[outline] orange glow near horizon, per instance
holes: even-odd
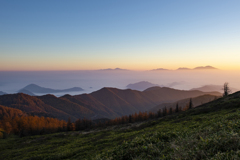
[[[211,66],[217,68],[221,70],[240,70],[240,66],[237,56],[235,59],[223,61],[221,58],[215,61],[208,59],[204,60],[204,58],[198,59],[188,58],[188,59],[181,57],[169,57],[161,58],[156,55],[156,59],[152,56],[145,56],[145,55],[141,57],[140,56],[136,57],[132,56],[133,57],[125,58],[124,56],[116,57],[106,57],[108,56],[102,57],[97,56],[95,57],[76,57],[70,56],[65,58],[63,57],[51,57],[47,58],[41,57],[37,58],[35,57],[31,57],[23,59],[22,57],[15,57],[8,61],[5,61],[4,58],[0,60],[0,71],[49,71],[53,70],[57,71],[64,70],[95,70],[111,68],[117,68],[140,71],[151,70],[159,68],[162,68],[170,70],[175,70],[181,67],[189,68],[192,69],[196,67],[203,66]]]
[[[200,65],[192,66],[194,65],[189,66],[185,65],[181,65],[177,66],[177,65],[172,66],[168,65],[167,66],[147,65],[142,65],[138,66],[136,65],[132,66],[128,65],[120,66],[119,65],[113,66],[115,65],[107,66],[108,65],[101,66],[97,66],[99,65],[88,67],[89,66],[85,66],[71,65],[73,66],[61,65],[57,66],[51,65],[40,66],[36,65],[30,66],[32,65],[16,66],[4,66],[4,67],[0,65],[0,71],[65,71],[84,70],[91,70],[110,69],[108,68],[113,69],[117,68],[130,70],[137,71],[141,71],[152,70],[161,68],[169,70],[176,70],[179,68],[187,68],[192,69],[196,67],[205,66],[209,66],[207,65]],[[232,65],[233,66],[216,66],[210,65],[220,70],[227,71],[239,71],[240,69],[240,67]]]

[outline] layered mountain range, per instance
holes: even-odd
[[[205,92],[193,90],[193,91],[178,90],[170,88],[164,87],[153,87],[147,89],[143,91],[138,91],[129,89],[123,90],[115,88],[103,88],[97,91],[93,92],[89,94],[84,94],[73,96],[69,95],[65,95],[61,97],[57,97],[52,95],[36,96],[32,96],[21,93],[4,95],[0,96],[0,105],[4,106],[18,109],[29,114],[48,117],[54,117],[60,119],[66,120],[70,117],[73,121],[79,118],[97,119],[100,118],[115,118],[120,116],[127,115],[137,112],[142,111],[147,111],[156,106],[163,103],[169,103],[188,98],[195,97],[203,95],[208,94],[216,96],[220,96],[222,94],[218,92]]]

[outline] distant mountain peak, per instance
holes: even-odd
[[[214,70],[218,69],[209,65],[207,66],[199,66],[192,69],[191,68],[181,67],[176,70]]]
[[[196,67],[193,69],[198,70],[211,69],[218,69],[214,67],[207,65],[209,66],[202,66]]]
[[[83,91],[83,89],[79,87],[75,87],[67,89],[54,89],[42,87],[35,84],[30,84],[20,90],[19,92],[22,91],[26,91],[24,92],[28,91],[34,93],[51,93],[66,92],[79,91]],[[28,92],[27,94],[29,94]]]
[[[222,93],[223,91],[223,85],[217,85],[207,84],[209,85],[204,85],[200,87],[196,88],[192,88],[191,90],[197,90],[201,91],[206,92],[216,91]],[[239,91],[239,89],[231,87],[230,86],[230,90],[232,91],[232,93]]]
[[[152,71],[168,71],[170,69],[160,68],[156,68],[158,69],[149,70]]]
[[[182,67],[181,67],[176,70],[192,70],[190,68]]]
[[[106,69],[101,69],[98,71],[130,71],[126,69],[117,68],[113,69],[112,68],[108,68]]]
[[[151,87],[144,90],[143,92],[148,91],[157,90],[163,88],[159,86],[153,86],[155,87]]]
[[[27,94],[31,96],[35,96],[36,95],[31,92],[25,89],[21,89],[21,91],[20,89],[18,93],[22,93]]]
[[[7,93],[0,91],[0,95],[2,95],[7,94]]]
[[[148,88],[157,86],[160,87],[158,84],[154,84],[150,82],[146,81],[141,81],[136,83],[130,84],[129,83],[126,87],[126,88],[134,90],[143,91],[147,89]]]

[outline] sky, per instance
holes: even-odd
[[[240,0],[153,0],[149,1],[143,0],[73,0],[69,1],[65,0],[44,0],[40,1],[26,0],[0,0],[0,71],[71,70],[91,70],[117,67],[126,69],[137,70],[149,70],[159,68],[176,69],[180,67],[195,68],[193,67],[210,65],[223,70],[240,70],[240,12],[239,8],[240,4]]]

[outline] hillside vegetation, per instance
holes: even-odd
[[[103,128],[81,132],[77,131],[71,132],[67,132],[38,136],[18,138],[13,136],[6,139],[0,139],[0,159],[77,159],[110,159],[114,160],[141,159],[225,159],[240,159],[240,91],[227,97],[216,100],[187,111],[173,114],[162,118],[141,123],[134,123]]]
[[[163,103],[154,107],[150,109],[151,110],[149,111],[156,112],[160,109],[164,109],[166,107],[168,109],[173,108],[171,109],[175,109],[177,104],[178,106],[180,106],[178,107],[184,109],[188,104],[190,100],[190,98],[188,98],[186,99],[181,100],[171,103]],[[195,105],[195,107],[212,101],[217,99],[221,96],[207,95],[203,95],[201,96],[200,96],[192,98],[192,103],[194,107]]]

